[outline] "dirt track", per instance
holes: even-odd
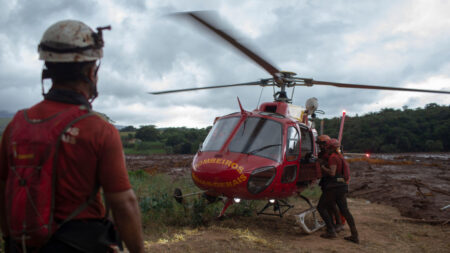
[[[295,221],[294,215],[308,207],[301,201],[296,201],[294,209],[289,211],[283,218],[262,216],[246,217],[229,216],[223,221],[216,221],[208,226],[197,229],[178,227],[171,228],[167,233],[157,240],[149,238],[146,242],[146,248],[153,252],[321,252],[450,252],[450,226],[441,224],[450,221],[450,209],[440,210],[441,208],[450,204],[450,154],[397,154],[393,155],[373,156],[370,162],[358,159],[351,162],[352,176],[351,180],[349,206],[355,218],[362,243],[358,245],[341,240],[326,240],[319,237],[320,231],[310,235],[303,233]],[[127,165],[129,169],[143,169],[151,173],[167,173],[175,177],[187,173],[193,156],[139,156],[127,157]],[[338,236],[342,237],[350,233],[347,229]],[[430,221],[441,225],[428,225]]]

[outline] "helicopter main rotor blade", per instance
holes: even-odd
[[[203,87],[189,88],[183,89],[169,90],[154,92],[149,92],[150,94],[157,95],[171,93],[181,92],[192,91],[208,89],[223,88],[227,87],[242,86],[252,86],[257,85],[264,86],[269,85],[266,81],[270,79],[264,79],[259,81],[253,82],[242,83],[236,84],[223,85],[211,86],[207,86]]]
[[[200,24],[207,28],[214,33],[219,36],[226,41],[246,55],[256,63],[270,73],[277,81],[280,77],[280,71],[275,67],[267,61],[245,46],[237,41],[237,40],[230,35],[214,26],[211,22],[207,22],[204,17],[206,13],[211,13],[204,11],[200,11],[196,12],[192,12],[180,13],[180,14],[189,16]]]
[[[338,87],[343,88],[352,88],[367,89],[388,90],[404,91],[419,92],[437,93],[446,94],[450,94],[450,91],[443,91],[435,90],[421,89],[403,88],[384,86],[365,85],[359,84],[355,84],[341,83],[333,82],[321,81],[311,80],[305,79],[305,83],[307,86],[312,85],[325,85]]]

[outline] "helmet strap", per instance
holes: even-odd
[[[85,76],[84,77],[85,81],[89,84],[90,95],[89,102],[91,105],[96,98],[97,98],[98,94],[97,85],[89,78]],[[101,64],[101,61],[99,61],[99,63],[96,67],[95,71],[94,72],[95,77],[97,77],[97,74]]]

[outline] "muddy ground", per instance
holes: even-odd
[[[342,232],[337,240],[326,240],[319,237],[321,231],[309,235],[304,233],[296,223],[295,215],[308,207],[300,200],[294,202],[295,207],[282,218],[268,216],[236,217],[228,216],[225,220],[215,222],[206,227],[196,229],[188,228],[174,228],[157,240],[151,238],[146,241],[147,250],[154,252],[320,252],[450,252],[450,208],[444,209],[450,202],[450,154],[392,154],[388,155],[372,155],[369,161],[356,157],[349,157],[352,173],[351,177],[349,206],[355,218],[362,242],[358,245],[341,240],[349,233],[348,229]],[[139,156],[127,157],[127,165],[130,170],[143,169],[151,173],[167,173],[175,177],[188,173],[192,157],[188,155],[178,156]]]
[[[450,204],[450,154],[396,154],[394,155],[375,155],[371,157],[370,163],[366,161],[354,161],[351,165],[353,178],[352,178],[349,191],[350,197],[367,199],[373,202],[385,204],[396,207],[403,216],[413,218],[429,220],[437,223],[450,221],[450,208],[441,210]]]

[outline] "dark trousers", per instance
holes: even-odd
[[[320,214],[326,225],[328,232],[334,232],[335,230],[332,218],[329,213],[327,209],[332,209],[334,205],[337,205],[342,215],[347,221],[352,233],[356,233],[356,229],[354,220],[348,208],[347,201],[347,186],[339,186],[334,188],[328,189],[324,189],[319,201],[317,208]]]
[[[48,242],[41,249],[31,248],[27,248],[27,253],[55,253],[60,252],[69,253],[92,252],[98,253],[105,252],[110,252],[110,245],[121,245],[121,242],[117,232],[113,224],[109,220],[103,219],[94,219],[90,220],[73,220],[68,222],[63,225],[56,231]],[[7,253],[18,253],[22,252],[22,246],[20,242],[10,241],[8,247],[5,247]]]

